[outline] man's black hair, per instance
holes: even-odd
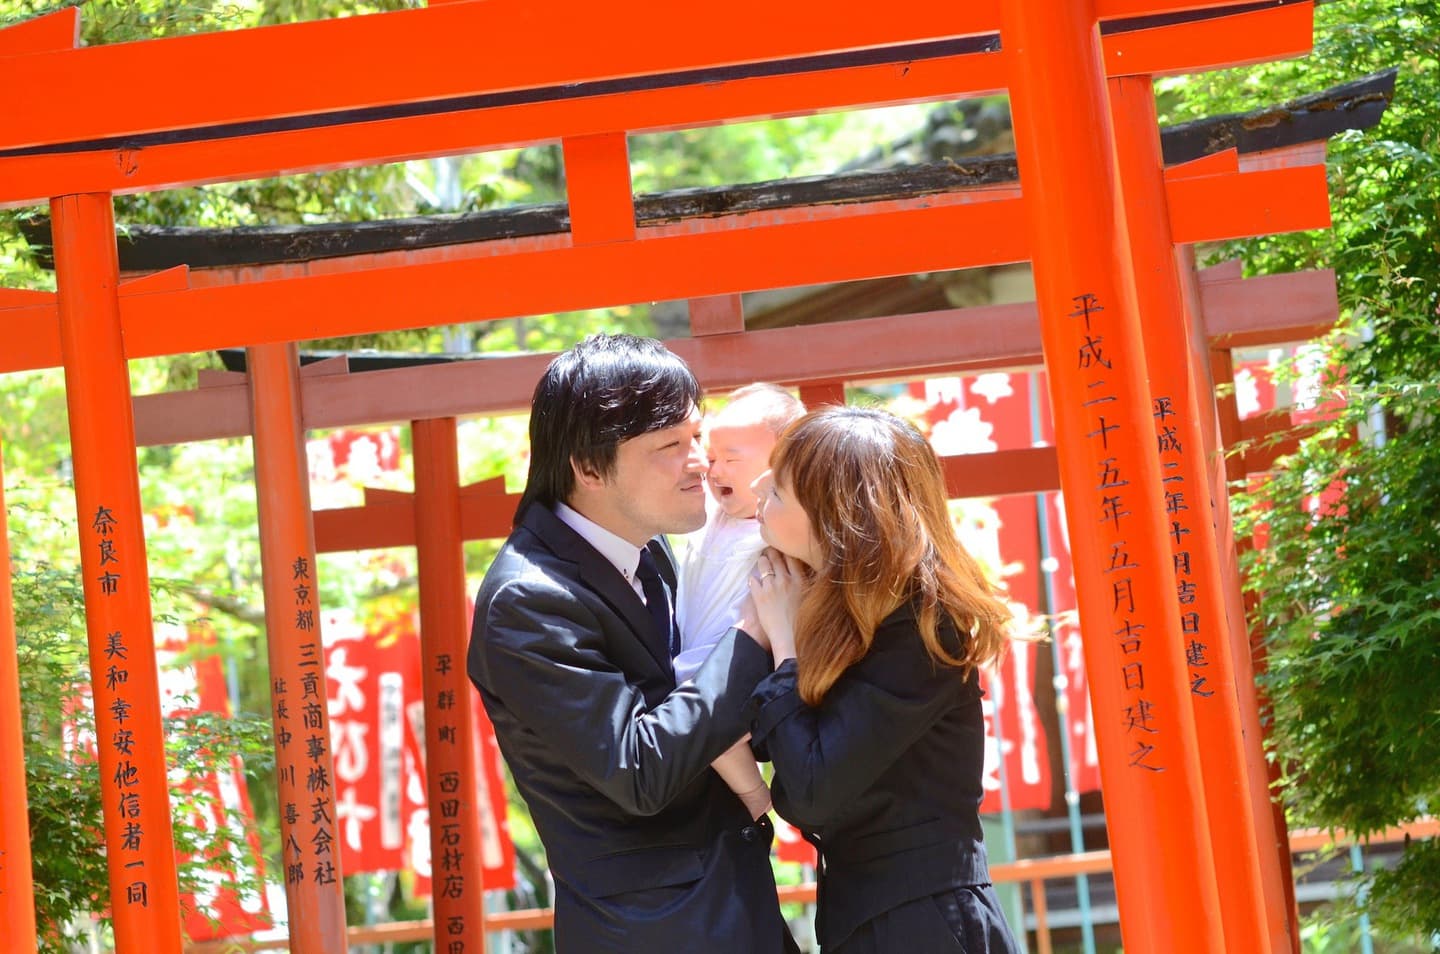
[[[637,436],[683,423],[700,401],[701,391],[693,374],[683,360],[654,339],[625,334],[600,334],[593,335],[555,358],[537,384],[532,400],[529,428],[531,454],[527,482],[516,513],[516,522],[532,502],[551,507],[568,499],[575,485],[571,462],[607,477],[613,472],[619,443]]]

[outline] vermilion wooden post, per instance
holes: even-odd
[[[1300,940],[1291,851],[1282,803],[1272,786],[1276,779],[1275,769],[1265,757],[1265,734],[1261,717],[1264,700],[1256,682],[1257,666],[1252,648],[1229,499],[1224,440],[1221,435],[1221,416],[1234,414],[1233,386],[1218,394],[1214,360],[1205,328],[1193,247],[1178,248],[1175,255],[1189,333],[1188,362],[1203,450],[1201,475],[1208,483],[1213,505],[1215,550],[1227,625],[1226,635],[1233,667],[1242,741],[1259,856],[1259,862],[1273,950],[1300,953]],[[1284,933],[1277,934],[1276,919],[1280,920]],[[1228,348],[1224,363],[1230,365]],[[1227,384],[1234,386],[1227,370]]]
[[[298,357],[294,344],[255,346],[247,351],[253,421],[255,467],[282,844],[283,873],[289,914],[290,950],[299,954],[343,954],[347,950],[344,900],[339,845],[335,836],[336,809],[314,537],[310,506],[308,469],[299,404]]]
[[[83,579],[111,905],[116,948],[121,954],[181,951],[181,923],[135,443],[131,391],[122,339],[117,292],[119,283],[112,203],[108,193],[58,197],[51,202],[61,345],[64,360]]]
[[[1280,781],[1280,765],[1267,761],[1267,802],[1257,807],[1257,818],[1264,818],[1268,806],[1275,862],[1280,870],[1289,927],[1290,950],[1295,954],[1300,953],[1299,914],[1294,887],[1293,861],[1282,800],[1273,787]],[[1234,538],[1233,527],[1227,519],[1222,525],[1235,550],[1231,599],[1232,645],[1240,652],[1248,652],[1253,671],[1258,678],[1266,670],[1266,654],[1259,626],[1252,634],[1250,622],[1256,602],[1252,594],[1242,592],[1239,556],[1254,546],[1252,538]],[[1211,378],[1217,389],[1217,422],[1220,438],[1224,446],[1235,447],[1243,438],[1234,390],[1234,360],[1229,349],[1212,349],[1210,353]],[[1242,459],[1232,455],[1225,459],[1225,476],[1231,481],[1244,480],[1247,476]],[[1257,722],[1263,723],[1269,706],[1266,696],[1256,684],[1255,689]],[[1259,744],[1265,744],[1263,733]]]
[[[845,384],[843,380],[803,383],[799,388],[799,397],[808,409],[814,410],[826,405],[842,405],[846,404],[845,389]]]
[[[485,949],[482,814],[478,783],[480,769],[472,708],[478,701],[465,673],[468,629],[456,429],[454,417],[412,422],[415,494],[414,506],[420,602],[422,681],[425,700],[426,773],[428,791],[434,912],[435,950],[447,954],[483,954]]]
[[[6,797],[0,800],[0,926],[0,940],[5,950],[20,954],[34,954],[36,947],[36,931],[22,721],[7,519],[4,507],[3,468],[0,464],[0,777],[9,780]]]
[[[1002,5],[1002,45],[1009,59],[1011,105],[1056,433],[1123,934],[1126,949],[1175,953],[1224,951],[1219,904],[1175,595],[1133,273],[1127,244],[1095,11],[1088,0],[1013,0]]]
[[[1144,346],[1174,580],[1174,601],[1178,611],[1199,746],[1205,753],[1205,802],[1211,830],[1226,949],[1261,954],[1288,948],[1281,884],[1262,877],[1252,786],[1265,787],[1263,757],[1251,765],[1244,745],[1224,590],[1217,549],[1212,499],[1199,416],[1214,409],[1197,398],[1184,304],[1169,221],[1152,80],[1147,75],[1109,79],[1110,105],[1140,314],[1144,316]]]

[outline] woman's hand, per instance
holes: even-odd
[[[777,666],[787,659],[795,658],[795,642],[794,627],[803,590],[806,569],[804,564],[772,548],[767,548],[757,560],[756,566],[749,580],[750,592],[761,623],[767,633],[773,658]]]

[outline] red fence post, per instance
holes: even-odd
[[[842,406],[846,403],[845,390],[845,383],[842,379],[833,381],[811,382],[800,385],[798,389],[800,399],[808,409],[814,410],[826,405],[838,405]]]

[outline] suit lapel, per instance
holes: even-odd
[[[600,596],[625,622],[630,632],[662,674],[673,679],[673,669],[668,652],[668,634],[656,634],[654,623],[642,598],[616,568],[587,542],[543,505],[531,504],[520,522],[537,535],[559,556],[574,563],[581,583]],[[669,581],[673,592],[675,571],[666,548],[662,557],[658,552],[656,558],[662,577]],[[657,546],[652,540],[651,547],[654,553]]]

